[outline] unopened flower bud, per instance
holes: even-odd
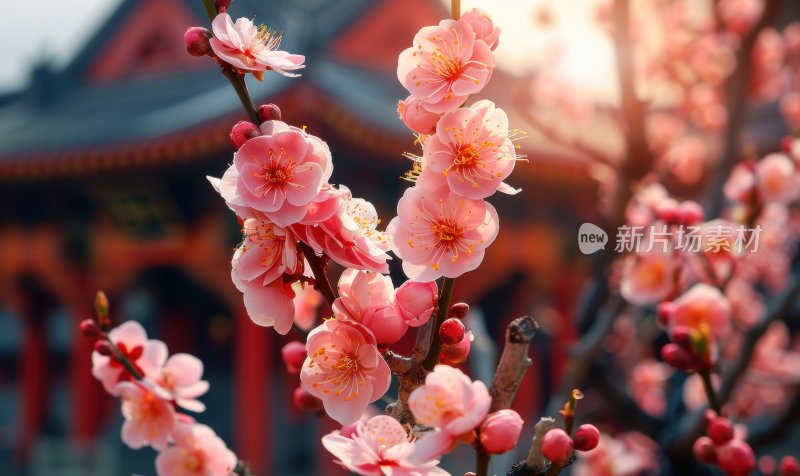
[[[454,345],[459,343],[464,339],[465,327],[461,320],[454,318],[449,318],[443,322],[439,330],[441,342],[446,345]]]
[[[306,390],[301,387],[297,387],[294,391],[293,396],[293,400],[296,408],[303,411],[318,412],[323,411],[323,404],[321,400],[307,392]]]
[[[779,467],[779,476],[800,476],[800,464],[796,458],[792,456],[785,456],[780,460]]]
[[[691,333],[691,329],[685,326],[676,326],[672,331],[670,336],[672,341],[678,345],[682,348],[688,351],[693,348]]]
[[[106,295],[103,291],[97,291],[95,298],[95,310],[98,323],[102,328],[107,329],[110,324],[109,313],[109,301]]]
[[[281,354],[287,369],[287,372],[291,374],[298,374],[307,356],[306,348],[304,344],[298,341],[291,341],[282,347]]]
[[[572,456],[574,445],[573,441],[565,431],[559,428],[555,428],[548,431],[542,440],[542,454],[555,465],[560,467],[565,465]]]
[[[234,125],[231,131],[230,136],[231,141],[238,150],[246,141],[260,135],[260,132],[257,126],[248,121],[240,121]]]
[[[100,354],[106,356],[113,356],[113,350],[110,343],[104,340],[95,342],[94,346],[94,350]]]
[[[716,449],[712,440],[706,436],[702,436],[696,440],[693,446],[693,452],[697,460],[703,463],[710,464],[716,464]]]
[[[194,56],[203,56],[208,54],[211,52],[210,39],[212,36],[211,32],[205,28],[201,27],[190,27],[185,34],[185,43],[187,51]]]
[[[684,371],[691,372],[695,370],[695,365],[692,358],[686,351],[676,344],[672,343],[662,346],[661,353],[662,359],[669,365]]]
[[[480,441],[484,450],[490,454],[500,454],[509,451],[515,447],[519,438],[524,422],[516,411],[508,409],[503,409],[488,415],[480,428]]]
[[[678,202],[673,199],[665,199],[658,204],[656,211],[658,218],[668,223],[675,223],[680,219],[679,206]]]
[[[599,440],[600,432],[593,424],[586,424],[579,426],[575,432],[574,441],[575,449],[583,452],[590,451],[597,447]]]
[[[688,200],[681,203],[679,207],[680,222],[685,225],[692,225],[704,220],[704,212],[701,206],[696,201]]]
[[[217,11],[221,13],[227,10],[232,2],[232,0],[214,0],[214,4]]]
[[[435,282],[421,283],[423,282],[406,281],[395,291],[395,300],[399,310],[406,324],[412,327],[418,327],[426,323],[430,319],[436,305],[436,301],[438,289]]]
[[[452,305],[449,310],[447,317],[450,318],[464,319],[469,312],[469,305],[463,302],[459,302]]]
[[[734,436],[734,427],[729,419],[721,417],[715,417],[708,422],[707,429],[707,433],[716,445],[722,445],[731,440]]]
[[[657,310],[657,317],[659,324],[663,327],[667,327],[669,324],[675,309],[675,305],[670,301],[659,303]]]
[[[265,104],[258,107],[257,112],[259,119],[263,122],[274,120],[281,120],[281,111],[277,105],[271,103]]]
[[[724,445],[717,448],[716,454],[719,468],[728,474],[749,474],[755,469],[756,465],[755,456],[752,449],[749,444],[744,441],[736,439],[733,439]]]
[[[466,361],[471,347],[471,343],[474,337],[471,331],[467,331],[464,335],[463,339],[458,343],[454,345],[445,345],[440,353],[439,362],[446,365],[458,365]]]
[[[84,336],[91,337],[97,337],[100,335],[101,331],[100,327],[94,319],[86,319],[80,322],[79,328],[81,332]]]

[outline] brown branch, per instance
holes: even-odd
[[[323,256],[319,256],[309,245],[299,240],[298,245],[310,266],[314,276],[314,286],[323,296],[328,304],[332,306],[334,301],[337,297],[327,276],[326,267],[323,261]]]
[[[509,408],[520,385],[526,371],[532,362],[528,355],[529,346],[539,329],[538,323],[531,316],[523,316],[513,321],[506,330],[506,343],[491,385],[490,392],[492,399],[490,413]]]
[[[442,346],[439,334],[439,329],[446,318],[449,310],[455,279],[445,277],[442,282],[441,291],[437,305],[437,309],[435,315],[435,320],[432,316],[433,326],[431,330],[431,339],[424,359],[422,365],[428,371],[432,370],[438,362]]]
[[[736,64],[734,70],[728,78],[725,85],[727,120],[724,136],[722,158],[716,170],[716,176],[712,183],[709,200],[708,215],[713,217],[721,215],[725,201],[724,194],[724,185],[734,167],[740,159],[741,147],[740,139],[747,112],[747,90],[753,50],[758,37],[762,30],[774,22],[781,10],[782,0],[766,0],[762,14],[758,21],[743,37],[736,55]]]

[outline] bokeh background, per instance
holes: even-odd
[[[152,450],[131,451],[119,441],[119,402],[106,395],[90,373],[91,342],[77,333],[77,322],[91,315],[94,292],[100,288],[110,296],[114,320],[137,320],[174,352],[189,352],[203,359],[211,389],[204,400],[209,409],[200,417],[261,474],[295,475],[340,474],[317,440],[334,427],[327,421],[295,410],[290,399],[298,379],[286,375],[278,352],[287,339],[251,324],[230,279],[230,254],[240,237],[239,226],[204,177],[221,174],[231,159],[230,125],[245,118],[234,92],[213,62],[187,55],[182,36],[188,26],[207,24],[201,0],[34,0],[3,4],[0,25],[0,183],[0,475],[89,475],[154,474]],[[517,409],[531,423],[539,416],[557,384],[575,328],[571,319],[588,275],[588,259],[579,253],[575,237],[581,222],[598,221],[599,179],[614,172],[613,163],[599,168],[592,156],[562,145],[576,139],[614,158],[623,145],[612,119],[584,115],[583,104],[613,107],[619,101],[612,43],[597,21],[598,2],[587,0],[466,0],[463,7],[480,6],[504,29],[493,79],[481,96],[491,98],[509,113],[512,126],[531,133],[520,145],[530,161],[519,163],[510,181],[524,190],[519,196],[495,198],[503,227],[479,271],[458,282],[455,295],[487,318],[472,369],[486,379],[492,365],[492,342],[501,342],[505,322],[536,309],[543,331],[534,344],[534,361],[517,398]],[[255,101],[278,103],[287,122],[305,127],[331,144],[335,167],[333,181],[374,202],[386,223],[406,185],[400,178],[410,165],[401,153],[416,150],[412,135],[396,117],[396,104],[406,95],[395,76],[396,59],[419,28],[449,16],[449,6],[438,0],[233,0],[232,15],[250,17],[284,31],[284,49],[305,55],[307,66],[299,80],[269,74],[263,83],[249,81]],[[787,130],[774,103],[756,109],[745,131],[754,142],[773,149]],[[566,116],[544,114],[548,89],[558,90],[574,110]],[[800,17],[798,2],[785,2],[778,24]],[[466,468],[472,459],[469,451],[453,456],[447,465]],[[542,120],[565,141],[554,141],[536,133]],[[703,187],[704,166],[697,165],[696,187]],[[392,268],[396,284],[403,278],[396,263]]]

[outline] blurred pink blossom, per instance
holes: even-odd
[[[158,476],[171,476],[175,475],[196,476],[226,475],[231,474],[237,463],[237,457],[232,451],[228,449],[222,439],[218,437],[212,429],[205,425],[194,423],[178,423],[173,433],[173,445],[159,453],[156,459],[156,467]]]
[[[195,412],[201,412],[205,410],[205,405],[196,398],[208,392],[209,384],[206,380],[201,380],[203,372],[203,362],[190,354],[178,353],[171,356],[154,380],[156,392],[167,399],[172,400],[180,407]]]
[[[146,378],[155,378],[166,361],[168,354],[167,346],[159,340],[148,340],[147,335],[143,327],[137,321],[126,321],[109,332],[108,338],[117,348],[139,374],[139,376]],[[94,350],[92,354],[92,375],[102,383],[105,390],[111,394],[116,396],[117,383],[132,380],[133,376],[114,356],[105,356]]]
[[[120,396],[122,400],[121,410],[125,420],[121,432],[121,438],[124,443],[131,448],[136,449],[149,445],[158,450],[165,449],[174,429],[176,421],[176,415],[171,403],[161,398],[148,384],[139,382],[121,382],[116,389],[116,394]]]
[[[675,275],[677,268],[676,258],[671,254],[655,246],[651,251],[632,255],[626,257],[620,288],[620,292],[624,299],[633,304],[642,306],[656,304],[668,298],[673,291],[675,284]]]

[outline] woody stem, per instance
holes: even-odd
[[[321,257],[317,255],[315,251],[306,243],[300,241],[298,244],[310,266],[314,275],[315,287],[323,296],[328,304],[331,306],[336,298],[336,294],[329,280]]]
[[[423,363],[423,367],[428,370],[432,370],[438,362],[442,345],[439,334],[439,329],[446,318],[450,307],[450,302],[454,284],[454,278],[449,278],[445,277],[442,282],[442,290],[438,302],[434,325],[431,331],[431,338],[427,353]]]
[[[114,354],[114,358],[121,363],[126,370],[137,380],[142,380],[143,376],[137,371],[133,365],[114,343],[110,339],[106,341],[108,342]]]
[[[717,398],[716,393],[713,387],[710,374],[707,370],[698,372],[701,377],[703,384],[703,386],[709,402],[709,404],[719,416],[722,416],[722,409],[720,404]]]
[[[460,19],[461,13],[461,1],[459,0],[451,0],[451,6],[452,18],[456,20]]]

